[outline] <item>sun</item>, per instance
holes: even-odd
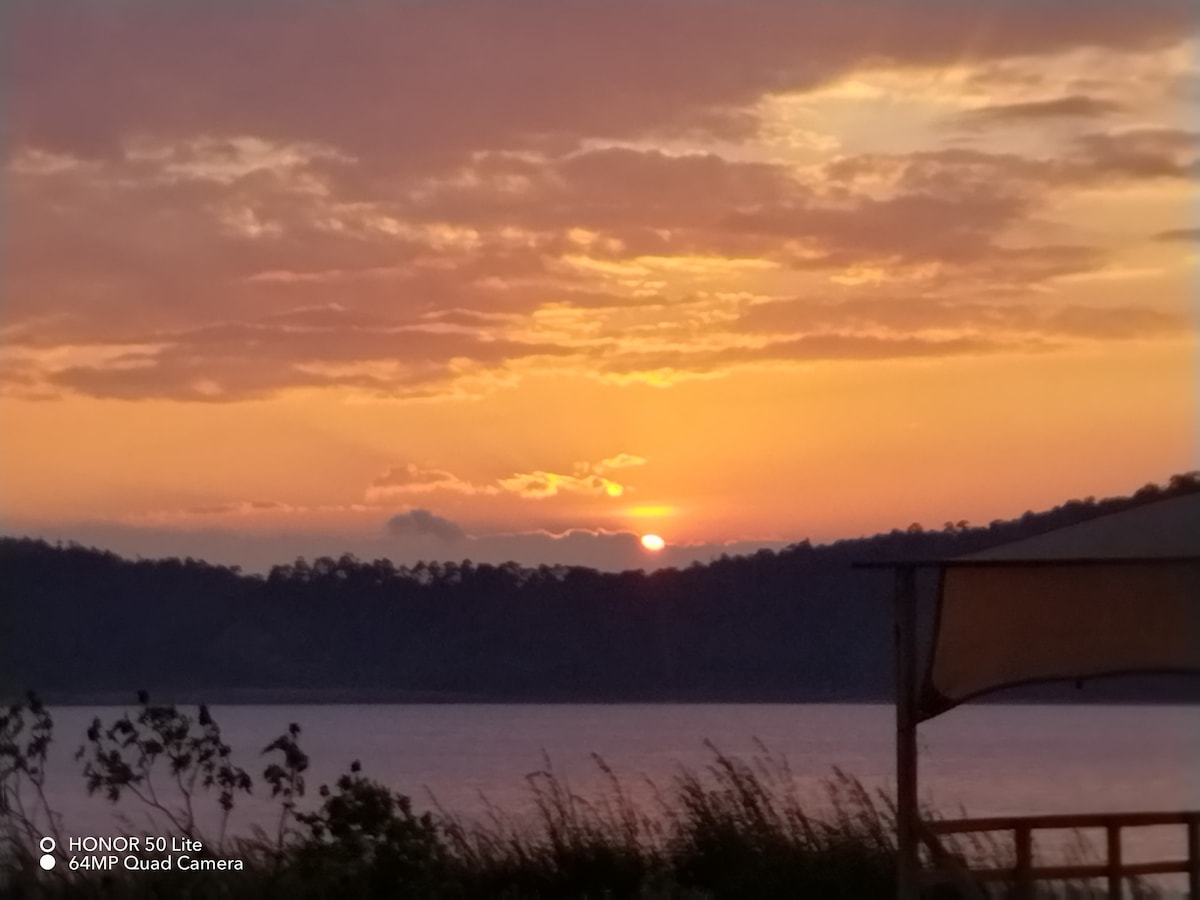
[[[658,552],[665,548],[665,542],[663,538],[655,534],[645,534],[640,539],[642,546],[647,550],[653,552]]]

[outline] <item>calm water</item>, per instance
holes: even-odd
[[[546,756],[575,792],[589,797],[603,790],[604,781],[589,755],[600,753],[639,799],[653,797],[646,779],[666,788],[681,765],[701,769],[713,759],[703,742],[710,740],[725,753],[748,757],[757,753],[756,740],[787,760],[800,788],[820,803],[822,782],[836,766],[875,788],[893,785],[893,712],[885,705],[367,705],[361,706],[248,706],[213,708],[237,762],[257,776],[262,768],[259,750],[292,721],[302,725],[301,743],[313,760],[310,788],[336,777],[354,758],[362,761],[366,773],[428,806],[432,794],[443,808],[467,816],[480,814],[486,800],[512,813],[530,809],[530,795],[523,776],[542,768]],[[933,806],[950,814],[965,808],[971,815],[1200,808],[1200,709],[1189,707],[977,706],[955,710],[921,727],[922,795]],[[110,721],[119,709],[57,708],[54,712],[58,738],[50,773],[51,801],[64,815],[68,834],[118,834],[112,807],[100,798],[87,798],[73,754],[94,714]],[[1155,829],[1130,836],[1129,857],[1182,853],[1172,834]],[[231,824],[235,832],[267,818],[262,799],[242,803]]]

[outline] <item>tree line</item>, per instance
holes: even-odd
[[[48,697],[93,701],[140,686],[165,695],[220,699],[489,700],[822,700],[887,699],[890,689],[890,579],[887,573],[854,570],[851,563],[874,560],[948,557],[1027,537],[1156,500],[1200,490],[1200,473],[1189,471],[1125,497],[1072,500],[1049,510],[977,527],[960,521],[929,529],[916,524],[874,536],[819,545],[804,540],[788,547],[654,571],[601,572],[587,567],[426,561],[410,566],[345,554],[277,565],[261,576],[187,557],[134,561],[103,550],[26,538],[0,538],[0,657],[0,693],[16,695],[33,686]]]

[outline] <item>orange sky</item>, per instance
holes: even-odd
[[[951,519],[981,523],[1083,496],[1121,493],[1197,466],[1196,173],[1200,90],[1196,21],[1187,3],[978,2],[515,2],[502,4],[363,3],[7,6],[5,230],[0,356],[0,513],[5,531],[72,537],[131,553],[183,553],[258,567],[305,552],[624,565],[679,563],[765,542],[823,540]],[[635,536],[652,530],[669,542],[662,556],[648,557]]]

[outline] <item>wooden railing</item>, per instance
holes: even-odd
[[[1016,897],[1025,900],[1033,896],[1036,881],[1078,879],[1106,879],[1109,899],[1120,900],[1124,895],[1124,880],[1129,877],[1164,874],[1187,874],[1191,900],[1200,900],[1200,811],[1014,816],[922,822],[921,829],[936,863],[961,883],[968,879],[976,884],[1004,880],[1013,885]],[[1104,829],[1106,836],[1106,857],[1104,863],[1035,866],[1033,860],[1033,831],[1060,829]],[[967,869],[965,862],[949,853],[937,838],[941,836],[984,832],[1009,832],[1014,836],[1015,866],[1010,869]],[[1158,826],[1186,826],[1188,859],[1135,863],[1124,862],[1121,829]]]

